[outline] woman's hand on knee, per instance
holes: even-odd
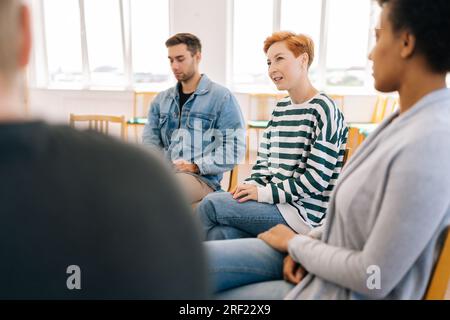
[[[287,226],[282,224],[279,224],[274,227],[258,235],[257,237],[262,240],[275,249],[281,252],[288,252],[288,243],[292,238],[296,236],[296,233],[292,229]]]
[[[298,284],[303,278],[306,274],[306,270],[299,264],[295,261],[294,261],[290,255],[287,255],[284,260],[283,265],[283,276],[284,280],[294,284]]]
[[[245,202],[251,200],[257,201],[258,199],[258,193],[257,188],[255,185],[249,184],[241,184],[236,187],[236,188],[232,194],[234,199],[237,199],[239,203]]]

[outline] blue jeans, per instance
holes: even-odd
[[[209,264],[209,272],[214,291],[219,299],[282,299],[295,286],[282,280],[283,278],[282,270],[283,266],[283,260],[286,255],[274,249],[261,240],[252,238],[254,239],[239,239],[220,241],[209,241],[204,243]]]
[[[276,205],[251,201],[240,203],[232,197],[231,193],[225,192],[215,192],[207,195],[200,203],[197,208],[197,213],[202,223],[205,235],[205,240],[218,240],[244,238],[256,237],[259,233],[266,231],[278,224],[287,224],[283,218]]]

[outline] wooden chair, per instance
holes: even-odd
[[[135,141],[138,142],[139,138],[138,131],[138,127],[142,127],[145,122],[141,121],[142,119],[147,118],[150,105],[152,100],[157,96],[158,92],[142,91],[135,91],[133,94],[133,106],[132,119],[126,122],[128,126],[132,126],[134,130]]]
[[[88,122],[88,129],[93,130],[103,133],[107,135],[109,134],[109,127],[110,123],[116,123],[120,125],[120,134],[121,138],[125,141],[127,140],[126,128],[127,126],[125,116],[119,116],[97,115],[80,115],[70,114],[70,126],[75,128],[75,122]]]
[[[343,160],[343,164],[342,166],[343,168],[352,154],[352,149],[350,148],[346,148],[344,154]]]
[[[356,127],[350,127],[348,132],[347,145],[349,149],[353,151],[357,149],[362,142],[364,141],[365,137],[360,131],[360,129]]]
[[[375,105],[371,121],[373,123],[379,123],[383,120],[389,115],[394,112],[398,105],[398,98],[381,96],[378,96]]]
[[[158,95],[158,92],[136,91],[134,92],[133,109],[133,116],[134,118],[139,117],[147,117],[151,101]]]
[[[435,266],[424,300],[444,300],[449,285],[450,275],[450,227],[447,227],[446,234],[446,238],[440,254]]]
[[[230,174],[227,191],[230,192],[237,186],[238,182],[238,171],[239,165],[236,165],[230,172]]]

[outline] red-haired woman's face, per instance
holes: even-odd
[[[302,84],[304,77],[307,72],[307,55],[303,54],[296,58],[292,52],[288,48],[284,40],[273,44],[267,51],[268,75],[277,87],[278,90],[289,90],[294,87]]]

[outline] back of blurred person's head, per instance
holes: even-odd
[[[0,299],[199,299],[207,296],[205,258],[203,254],[199,229],[169,169],[154,156],[148,152],[93,132],[80,132],[65,126],[53,126],[37,121],[22,122],[13,117],[14,102],[20,98],[19,81],[21,72],[28,64],[31,41],[29,9],[19,0],[0,0],[0,182],[0,262]],[[79,287],[72,287],[73,265],[79,269]]]
[[[28,63],[30,47],[29,13],[27,8],[23,6],[20,0],[1,0],[0,3],[0,84],[4,86],[9,86],[13,84],[20,69],[25,67]]]

